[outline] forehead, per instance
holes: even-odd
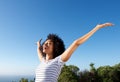
[[[53,42],[53,41],[49,39],[45,41],[45,43],[48,42]]]

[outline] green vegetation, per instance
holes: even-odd
[[[71,65],[67,66],[65,64],[58,79],[58,82],[78,82],[79,80],[78,71],[79,73],[79,68],[76,66]]]
[[[79,68],[76,66],[71,65],[67,66],[65,65],[62,70],[62,71],[58,80],[58,82],[120,82],[120,63],[113,66],[102,66],[96,69],[94,66],[94,63],[91,63],[90,66],[90,70],[79,71]]]

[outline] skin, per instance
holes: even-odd
[[[53,54],[52,56],[53,52],[53,42],[52,41],[48,39],[49,40],[45,41],[45,43],[43,45],[43,52],[46,53],[46,61],[53,59]],[[40,50],[41,44],[40,43],[42,39],[41,40],[37,42],[38,49],[37,47],[38,56],[41,62],[43,55],[42,57],[42,52]]]
[[[43,52],[46,53],[46,60],[52,59],[53,57],[52,53],[53,55],[53,42],[52,41],[48,39],[43,45]]]
[[[77,39],[62,53],[64,54],[61,54],[61,60],[65,62],[67,62],[70,58],[72,54],[77,48],[91,37],[94,33],[102,28],[110,26],[114,26],[113,25],[112,23],[103,23],[105,24],[101,24],[97,25],[90,31],[88,33]],[[49,40],[47,40],[43,46],[43,52],[46,53],[46,61],[53,59],[52,53],[53,51],[53,42],[52,42]],[[41,45],[40,44],[41,40],[37,42],[38,49],[37,47],[38,56],[41,62],[42,58],[42,54],[40,50]],[[48,49],[45,49],[46,48]]]

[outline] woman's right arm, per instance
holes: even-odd
[[[40,39],[37,43],[37,50],[38,56],[40,61],[42,61],[43,56],[41,50],[41,40],[43,39]]]

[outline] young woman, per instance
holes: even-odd
[[[41,62],[36,71],[36,77],[35,82],[57,82],[57,80],[61,71],[62,66],[63,68],[64,63],[68,61],[72,54],[76,49],[77,47],[83,43],[89,38],[98,30],[104,27],[110,26],[114,25],[111,23],[103,23],[105,24],[100,24],[98,25],[89,32],[83,36],[77,39],[65,50],[64,43],[62,39],[55,34],[49,34],[45,42],[43,42],[42,46],[41,44],[41,40],[37,42],[37,46],[38,46],[37,48],[38,56]]]

